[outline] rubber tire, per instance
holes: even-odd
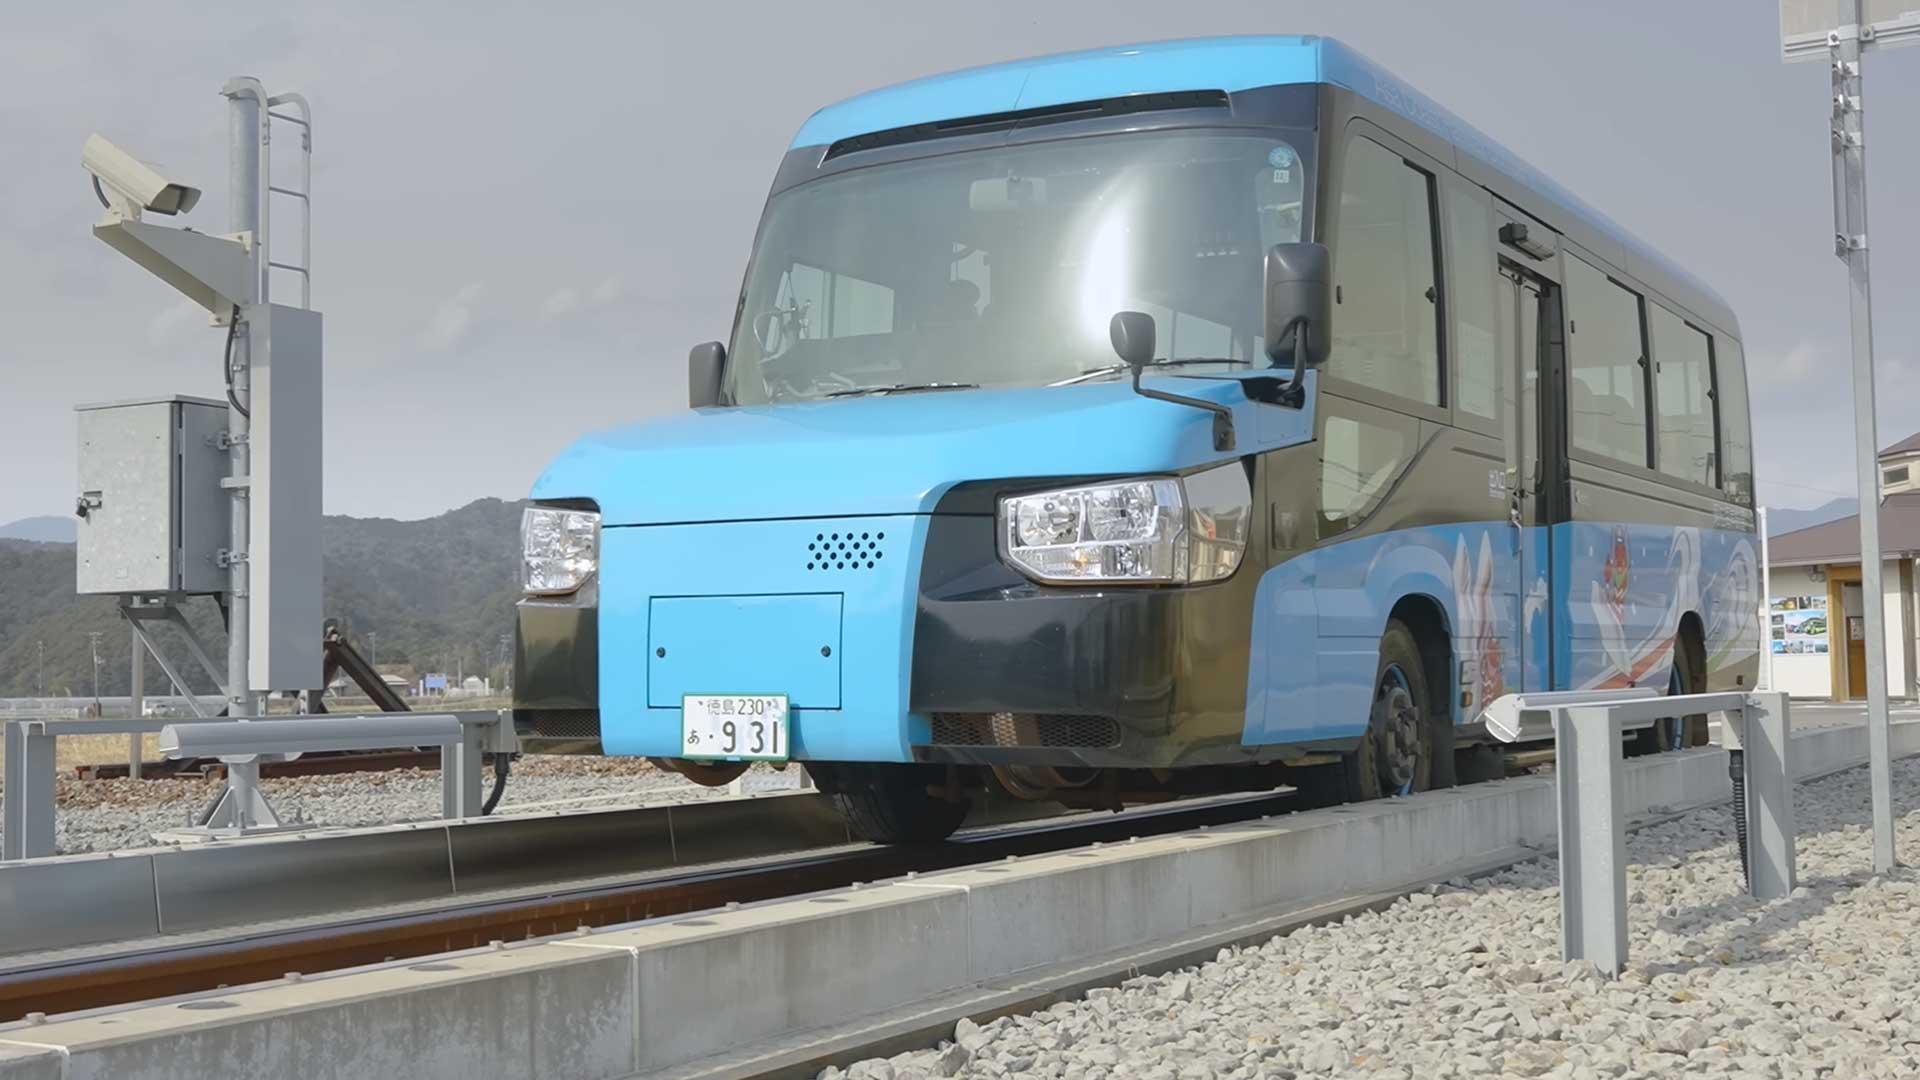
[[[1305,805],[1318,807],[1373,800],[1386,796],[1376,762],[1378,748],[1371,729],[1371,702],[1370,698],[1369,731],[1355,751],[1342,754],[1340,762],[1301,770],[1295,784]],[[1390,665],[1399,664],[1420,712],[1424,751],[1415,769],[1411,792],[1419,792],[1431,789],[1435,750],[1433,701],[1417,642],[1410,628],[1396,619],[1390,620],[1383,634],[1372,692],[1377,693],[1381,680]]]
[[[1670,746],[1675,719],[1684,724],[1681,748],[1706,745],[1709,740],[1707,716],[1695,713],[1686,717],[1661,719],[1652,726],[1634,733],[1626,748],[1626,756],[1642,756],[1669,751]],[[1667,693],[1691,694],[1704,692],[1705,676],[1693,651],[1684,637],[1676,635],[1674,649],[1674,665],[1670,670],[1677,679],[1677,688],[1671,676]]]
[[[971,805],[938,798],[928,793],[928,786],[942,780],[940,771],[912,765],[838,766],[835,789],[831,793],[835,806],[852,831],[863,839],[880,844],[932,843],[944,840],[960,827]]]

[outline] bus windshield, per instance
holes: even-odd
[[[1265,366],[1261,332],[1263,254],[1270,245],[1301,240],[1310,136],[1183,130],[1079,138],[972,151],[861,169],[803,184],[773,197],[766,211],[735,326],[725,385],[728,401],[751,404],[901,390],[1036,385],[1079,380],[1118,363],[1109,341],[1109,319],[1122,309],[1147,312],[1156,322],[1156,360],[1216,360],[1224,367]]]

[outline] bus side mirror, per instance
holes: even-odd
[[[1152,361],[1156,346],[1156,327],[1152,316],[1138,311],[1121,311],[1112,316],[1110,323],[1110,341],[1117,355],[1135,372],[1136,380],[1140,371]]]
[[[711,341],[694,346],[689,352],[689,401],[691,409],[719,405],[721,376],[726,356],[726,347],[718,341]]]
[[[1298,371],[1325,363],[1330,351],[1333,291],[1330,254],[1324,244],[1297,242],[1273,245],[1268,250],[1265,261],[1264,337],[1269,358],[1277,365],[1284,359]]]

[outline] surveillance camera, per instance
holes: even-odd
[[[96,188],[110,209],[124,217],[137,219],[140,209],[170,215],[191,211],[202,193],[194,187],[172,181],[96,133],[89,136],[83,148],[82,164],[95,178]]]

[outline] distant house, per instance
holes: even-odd
[[[1769,544],[1768,631],[1773,688],[1801,697],[1842,701],[1866,698],[1865,622],[1858,514],[1771,537]],[[1920,605],[1916,597],[1915,564],[1920,558],[1920,432],[1887,447],[1880,455],[1880,532],[1889,696],[1912,699],[1917,690],[1916,628],[1920,626]]]
[[[1878,461],[1881,477],[1881,495],[1884,497],[1920,489],[1920,432],[1894,444],[1881,452]]]

